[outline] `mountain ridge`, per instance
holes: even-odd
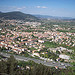
[[[75,19],[75,18],[69,17],[61,17],[55,16],[43,15],[37,15],[39,14],[36,15],[34,14],[35,17],[42,19],[51,19],[64,20],[70,20]]]
[[[23,13],[19,11],[14,11],[12,12],[2,13],[1,11],[0,16],[0,18],[4,19],[8,19],[13,20],[11,19],[22,20],[31,21],[35,21],[40,20],[38,18],[32,15]]]

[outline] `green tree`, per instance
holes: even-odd
[[[1,62],[0,60],[0,73],[6,73],[7,71],[7,67],[6,62],[2,60]]]
[[[14,57],[15,56],[10,56],[10,59],[9,57],[7,61],[8,69],[8,74],[12,75],[16,75],[15,74],[17,67],[17,62]]]

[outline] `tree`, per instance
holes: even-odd
[[[0,60],[0,73],[6,73],[7,71],[7,66],[5,61],[4,63],[3,59],[1,62]]]
[[[12,75],[16,75],[15,74],[17,67],[17,62],[14,57],[15,56],[10,56],[10,59],[9,57],[7,61],[8,69],[8,74]]]
[[[55,52],[58,54],[60,54],[60,52],[58,51]]]

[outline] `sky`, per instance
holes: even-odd
[[[0,11],[3,12],[19,11],[20,11],[27,14],[33,14],[48,15],[53,16],[66,17],[70,17],[75,18],[75,0],[0,0]]]

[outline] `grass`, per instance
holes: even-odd
[[[68,32],[75,33],[75,32],[74,28],[73,30],[59,30],[59,29],[56,31],[63,32]]]
[[[57,44],[53,42],[45,41],[47,42],[43,43],[45,46],[46,47],[54,48],[58,47],[58,44]]]

